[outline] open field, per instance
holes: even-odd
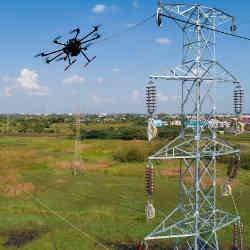
[[[137,146],[142,149],[148,143],[143,141],[99,140],[86,140],[81,143],[81,154],[86,167],[85,175],[73,177],[71,173],[70,162],[74,156],[74,141],[65,138],[43,137],[0,137],[0,172],[0,198],[2,206],[0,208],[0,249],[17,249],[16,245],[20,244],[19,249],[32,250],[41,249],[52,250],[57,249],[64,250],[75,249],[130,249],[147,234],[177,205],[178,182],[176,170],[177,162],[171,161],[157,165],[156,190],[154,197],[154,203],[157,209],[157,217],[151,222],[145,222],[144,207],[147,198],[144,189],[144,162],[123,163],[113,159],[113,153],[124,148]],[[250,247],[250,218],[249,214],[250,198],[250,171],[241,169],[234,186],[234,197],[239,203],[238,207],[245,226],[245,233],[246,245]],[[219,240],[224,249],[228,249],[232,244],[232,225],[219,232]],[[221,197],[218,190],[218,206],[230,212],[235,213],[231,198]],[[220,184],[226,181],[226,166],[218,163],[218,176]],[[244,137],[241,142],[240,138],[233,143],[249,144]],[[169,241],[163,241],[162,246],[168,245]],[[167,249],[165,248],[155,247],[152,249]],[[250,149],[244,148],[246,154]]]

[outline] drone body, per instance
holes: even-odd
[[[59,41],[61,37],[59,37],[55,38],[53,42],[58,45],[63,46],[63,48],[50,52],[43,52],[39,54],[36,56],[47,57],[46,59],[46,63],[50,63],[55,60],[58,61],[65,60],[63,61],[68,61],[68,65],[65,67],[65,71],[74,63],[77,61],[76,59],[72,60],[72,57],[76,57],[82,54],[87,61],[88,62],[84,65],[85,67],[96,58],[95,56],[91,59],[87,56],[85,51],[87,51],[89,46],[93,44],[91,42],[100,38],[100,35],[96,33],[98,31],[99,27],[100,26],[94,26],[94,29],[89,33],[83,37],[82,38],[78,38],[78,37],[80,33],[80,29],[78,28],[72,31],[71,33],[75,33],[75,36],[71,39],[67,40],[67,42],[63,43]],[[47,56],[52,56],[50,55],[54,55],[54,57],[50,58]]]

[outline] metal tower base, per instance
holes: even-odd
[[[194,233],[193,230],[195,223],[195,215],[186,217],[188,216],[183,215],[182,205],[174,209],[154,230],[148,235],[143,239],[146,241],[151,240],[168,239],[172,238],[179,239],[183,239],[184,243],[183,241],[182,247],[185,246],[185,249],[193,249],[194,243],[194,238],[197,238],[199,246],[199,249],[219,249],[217,235],[217,231],[233,223],[240,221],[240,217],[228,213],[218,209],[211,211],[199,215],[203,218],[200,221],[201,225],[199,233]],[[176,214],[179,218],[178,222],[173,222],[173,217],[176,217]],[[176,241],[175,250],[179,249],[178,245],[179,241]]]

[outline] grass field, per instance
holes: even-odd
[[[143,147],[148,142],[138,141],[100,140],[86,140],[81,143],[81,155],[87,167],[85,174],[81,176],[72,176],[70,168],[64,167],[74,158],[74,141],[64,138],[42,137],[26,138],[12,137],[0,137],[0,157],[1,165],[0,186],[1,190],[0,197],[0,249],[16,249],[35,250],[42,249],[51,250],[58,249],[62,250],[99,249],[134,249],[133,246],[152,230],[178,203],[178,179],[175,174],[163,175],[167,169],[171,174],[177,163],[173,161],[163,162],[157,166],[156,187],[154,198],[154,203],[157,209],[157,217],[151,222],[145,222],[144,207],[147,199],[144,189],[144,169],[145,163],[122,163],[114,160],[112,156],[115,151],[120,150],[124,147]],[[250,171],[240,170],[237,182],[233,190],[236,200],[240,199],[238,207],[245,226],[245,235],[246,245],[250,247]],[[232,225],[219,232],[220,245],[223,245],[222,249],[228,249],[232,244]],[[221,197],[218,190],[218,207],[234,213],[233,203],[230,198]],[[226,182],[226,166],[218,163],[218,177]],[[239,138],[235,143],[247,144],[246,138]],[[17,248],[17,242],[25,243]],[[162,245],[168,245],[169,241],[164,241]],[[166,249],[155,246],[153,249]],[[245,153],[249,150],[244,148]]]

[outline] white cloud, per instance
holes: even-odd
[[[38,74],[34,71],[32,71],[28,69],[22,69],[18,78],[17,79],[18,84],[19,82],[19,87],[20,87],[28,91],[27,93],[28,95],[32,95],[43,96],[48,95],[48,87],[46,86],[41,86],[38,82]]]
[[[134,89],[136,90],[133,90],[131,95],[131,99],[133,103],[138,103],[138,102],[140,98],[140,91],[138,89]]]
[[[68,78],[65,78],[63,81],[64,84],[78,84],[85,83],[88,81],[83,77],[80,76],[76,74]]]
[[[38,74],[35,72],[28,69],[22,69],[18,78],[17,79],[17,80],[20,84],[21,87],[27,89],[37,89],[39,88],[39,84],[37,82]]]
[[[104,12],[104,11],[106,8],[106,6],[102,4],[99,4],[95,5],[95,6],[92,10],[94,13],[98,14]]]
[[[120,68],[113,68],[112,71],[115,72],[120,72],[121,71]]]
[[[170,45],[171,44],[171,40],[170,40],[167,38],[156,38],[155,41],[156,42],[162,45]]]
[[[104,82],[104,78],[102,77],[97,77],[96,81],[98,81],[96,82],[100,84]]]
[[[139,8],[140,6],[138,1],[136,0],[134,0],[132,4],[134,8]]]

